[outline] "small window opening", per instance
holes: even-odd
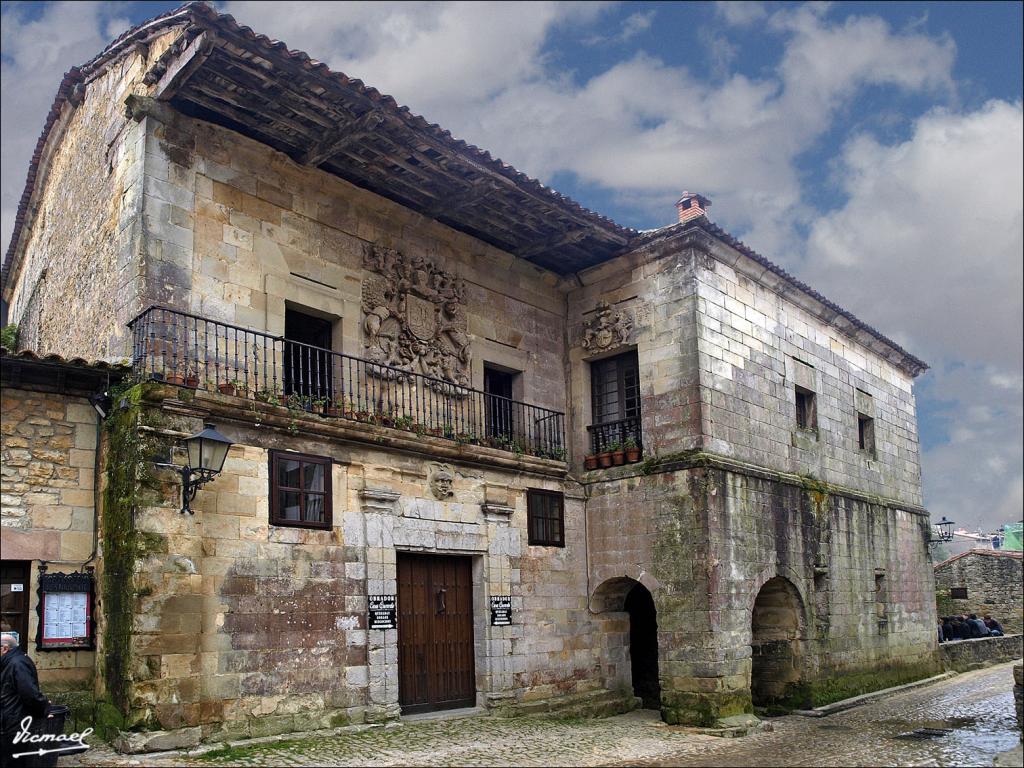
[[[860,450],[873,454],[875,450],[874,419],[863,414],[858,413],[858,446]]]
[[[797,426],[802,429],[813,430],[817,429],[816,408],[816,398],[815,393],[802,387],[796,386],[795,390]]]

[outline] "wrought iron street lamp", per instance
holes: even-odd
[[[938,538],[931,538],[929,543],[932,544],[943,542],[949,542],[953,540],[953,529],[954,521],[949,521],[943,516],[939,522],[932,527],[938,532]]]
[[[208,482],[221,472],[228,451],[232,444],[230,440],[217,431],[212,424],[206,423],[202,431],[185,439],[185,444],[188,455],[188,463],[180,470],[182,477],[182,493],[183,497],[181,513],[195,514],[189,504],[194,498],[199,487]]]

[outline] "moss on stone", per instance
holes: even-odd
[[[101,527],[103,546],[103,569],[101,582],[103,627],[103,660],[101,668],[108,700],[97,706],[97,714],[102,710],[111,728],[123,729],[130,706],[131,635],[137,596],[134,580],[136,559],[149,547],[159,546],[156,540],[164,537],[140,535],[134,525],[135,512],[146,492],[159,493],[146,457],[152,452],[152,446],[139,433],[143,405],[153,385],[128,382],[112,396],[117,408],[104,423],[108,444]]]
[[[775,707],[788,711],[823,706],[850,698],[927,678],[940,672],[936,662],[922,662],[908,665],[887,664],[836,674],[816,681],[802,681],[787,687],[786,695],[774,703]]]
[[[679,692],[669,693],[663,692],[662,719],[670,725],[683,725],[705,727],[712,727],[723,718],[754,712],[749,692],[698,693],[694,692]]]

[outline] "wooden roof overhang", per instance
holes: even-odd
[[[193,6],[192,21],[146,74],[154,98],[167,102],[184,114],[222,125],[278,150],[299,163],[321,169],[558,274],[569,274],[602,262],[624,252],[637,233],[583,207],[409,111],[385,95],[246,28],[204,5]]]

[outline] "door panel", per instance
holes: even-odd
[[[472,607],[472,571],[470,558],[399,553],[398,559],[398,608],[400,704],[404,713],[468,706],[475,704],[475,687]]]
[[[30,563],[26,561],[4,561],[0,567],[0,628],[4,631],[14,631],[19,633],[19,646],[24,650],[28,651],[28,605],[30,590]]]

